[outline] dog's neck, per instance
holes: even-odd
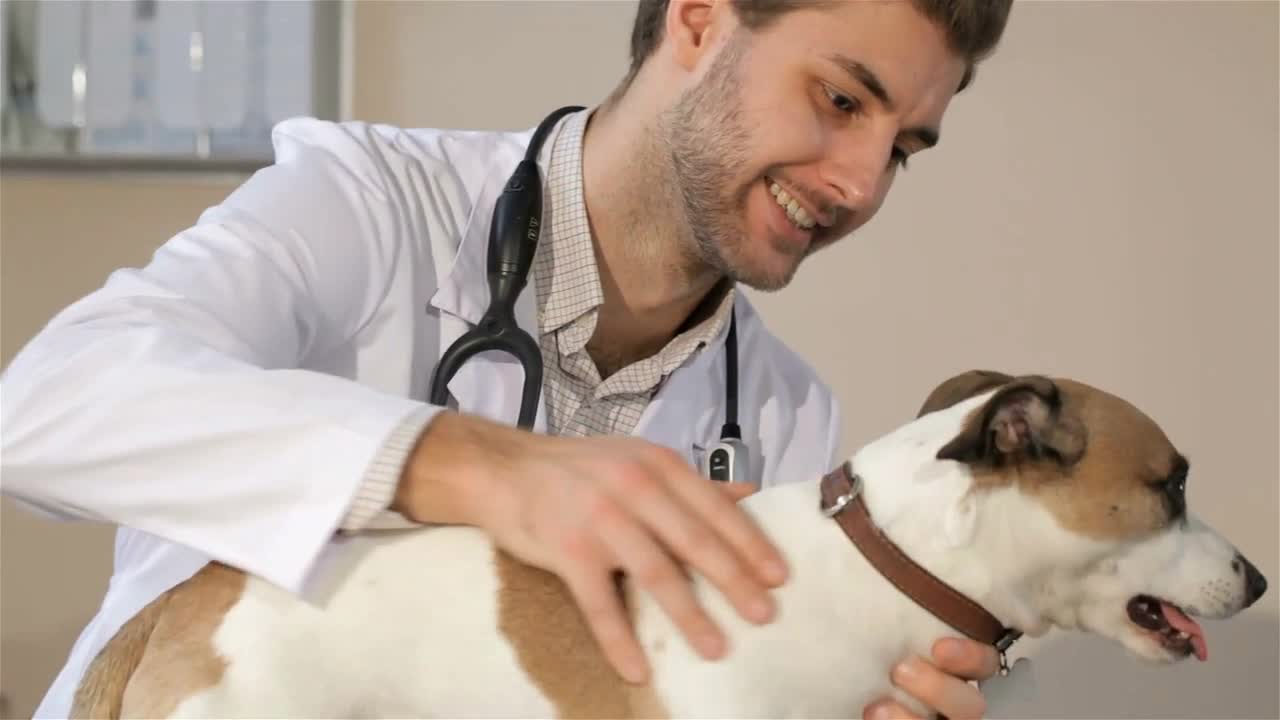
[[[778,619],[764,626],[748,628],[720,593],[701,580],[702,600],[721,624],[739,628],[737,642],[753,651],[743,656],[760,660],[724,670],[749,674],[749,682],[735,690],[760,702],[759,712],[783,715],[836,716],[861,711],[866,684],[843,678],[888,677],[889,666],[913,654],[929,655],[931,643],[942,637],[962,635],[904,596],[889,581],[877,582],[870,565],[837,522],[821,512],[821,478],[769,487],[742,502],[788,559],[792,578],[774,593],[781,603]],[[1003,625],[1034,637],[1048,630],[1043,589],[1048,569],[1062,567],[1071,550],[1054,547],[1063,536],[1046,511],[1011,488],[969,493],[974,481],[965,465],[935,459],[940,448],[957,436],[968,412],[981,401],[975,400],[918,419],[864,446],[849,461],[863,481],[863,497],[873,521],[913,561],[993,615]],[[654,599],[643,593],[637,599],[651,647],[667,642],[677,633]],[[695,665],[672,665],[663,685],[689,689],[709,671]],[[786,698],[785,707],[768,707],[769,698]]]
[[[1046,533],[1058,534],[1050,516],[1012,486],[975,490],[968,467],[960,463],[935,459],[940,449],[959,433],[964,417],[983,400],[979,397],[943,411],[924,416],[881,437],[857,451],[850,463],[864,484],[864,498],[873,522],[910,558],[957,591],[982,606],[1005,625],[1035,636],[1047,630],[1040,594],[1049,568],[1060,566],[1059,558],[1049,556],[1055,548],[1046,546]],[[850,542],[849,552],[857,552]]]
[[[949,460],[937,460],[938,451],[959,433],[966,415],[984,399],[979,397],[931,415],[926,415],[864,446],[851,459],[851,467],[864,483],[864,499],[874,524],[917,564],[988,611],[1005,625],[1033,636],[1047,631],[1042,593],[1051,570],[1069,563],[1067,558],[1050,556],[1058,544],[1050,541],[1061,533],[1048,513],[1013,487],[975,489],[968,466]],[[859,552],[848,540],[850,552]]]

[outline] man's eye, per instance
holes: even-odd
[[[830,88],[825,88],[825,91],[833,106],[838,110],[845,113],[856,113],[859,109],[859,104],[857,100],[841,93]]]

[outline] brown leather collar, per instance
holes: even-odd
[[[861,493],[861,478],[852,472],[851,464],[847,460],[823,478],[821,484],[821,511],[833,519],[873,566],[902,592],[944,622],[973,640],[994,646],[1000,654],[1001,673],[1006,674],[1008,670],[1006,651],[1022,635],[1020,631],[1006,627],[982,607],[937,578],[912,560],[873,524]]]

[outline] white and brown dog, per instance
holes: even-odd
[[[1155,422],[1124,400],[1078,382],[973,371],[949,380],[931,394],[915,420],[868,444],[828,476],[766,489],[742,501],[791,563],[791,580],[776,592],[779,617],[763,627],[744,621],[712,587],[695,577],[704,602],[731,642],[727,659],[702,661],[650,597],[631,592],[627,599],[654,673],[647,687],[628,686],[609,669],[565,588],[552,575],[517,563],[474,528],[453,527],[413,530],[364,539],[368,550],[342,573],[323,604],[313,605],[260,580],[214,563],[154,602],[123,628],[89,667],[76,698],[75,717],[831,717],[859,717],[865,705],[889,693],[919,712],[929,712],[890,685],[889,668],[911,654],[927,655],[936,638],[961,632],[1002,647],[1020,634],[1039,635],[1053,627],[1101,634],[1148,661],[1170,662],[1207,653],[1205,634],[1194,618],[1229,619],[1264,594],[1267,582],[1231,543],[1187,511],[1184,493],[1189,464]]]

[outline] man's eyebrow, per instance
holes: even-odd
[[[871,69],[861,62],[853,59],[839,52],[828,54],[828,59],[843,70],[851,77],[862,84],[891,112],[894,108],[893,102],[879,78]]]
[[[872,95],[878,99],[891,113],[894,108],[894,103],[880,79],[867,65],[836,51],[828,55],[828,59],[847,73],[850,77],[864,85]],[[904,134],[916,137],[925,148],[931,148],[937,145],[940,139],[940,134],[937,129],[929,127],[916,127],[905,130]]]

